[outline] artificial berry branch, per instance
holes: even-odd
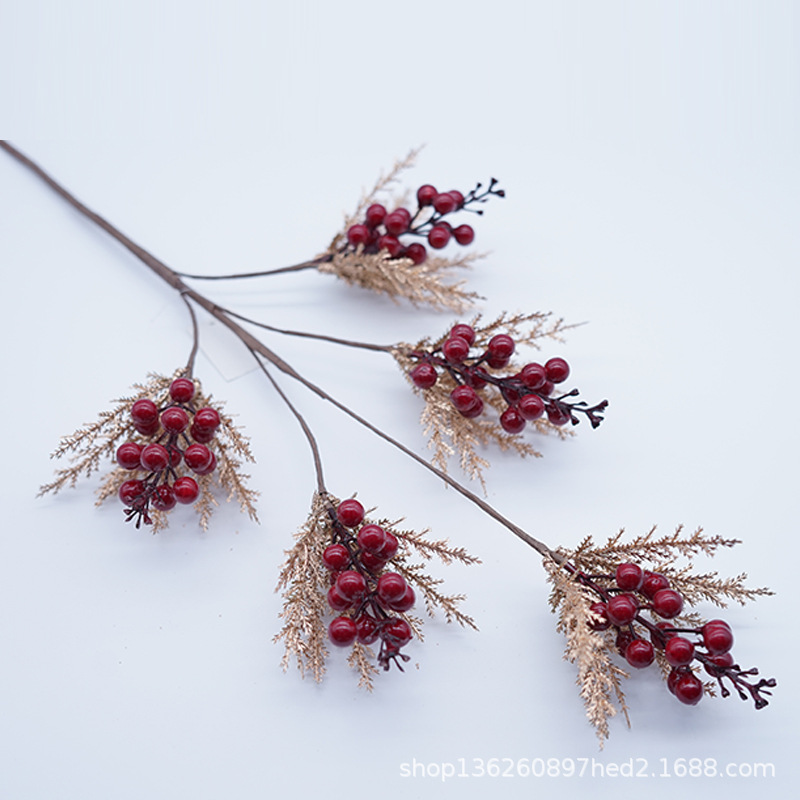
[[[511,367],[512,357],[520,344],[538,346],[542,339],[558,339],[566,326],[545,314],[503,315],[489,324],[458,322],[440,339],[386,346],[274,327],[223,308],[183,282],[190,275],[177,273],[92,211],[10,144],[0,141],[0,147],[40,177],[70,205],[116,239],[181,296],[192,318],[193,342],[187,366],[168,378],[156,375],[95,422],[64,439],[55,455],[73,459],[42,492],[56,491],[96,471],[111,458],[118,465],[101,485],[100,501],[117,494],[124,501],[127,519],[158,529],[176,502],[195,503],[204,527],[215,502],[210,475],[255,519],[255,492],[247,488],[241,462],[253,459],[246,439],[202,390],[192,372],[199,341],[195,305],[227,327],[244,345],[296,419],[311,449],[317,479],[310,515],[298,532],[278,581],[284,597],[283,627],[276,638],[285,643],[284,667],[292,660],[319,680],[325,671],[328,643],[352,648],[348,661],[359,672],[361,685],[371,689],[377,665],[385,670],[408,659],[402,649],[421,634],[420,620],[409,613],[419,592],[429,612],[442,609],[447,620],[474,627],[474,621],[460,610],[461,595],[446,595],[413,557],[477,563],[466,551],[383,519],[374,520],[355,497],[340,501],[326,489],[318,444],[306,420],[270,373],[273,366],[433,473],[541,555],[553,587],[551,605],[567,638],[566,657],[578,665],[578,680],[589,718],[601,738],[608,736],[608,720],[619,708],[628,716],[620,680],[627,674],[614,660],[617,653],[634,669],[658,661],[673,695],[692,705],[713,688],[694,674],[702,668],[715,679],[721,694],[751,698],[758,709],[765,705],[774,679],[749,680],[758,671],[740,668],[731,657],[732,633],[726,623],[684,612],[683,606],[705,599],[723,606],[728,598],[744,602],[771,592],[744,586],[745,575],[729,578],[695,572],[692,558],[737,543],[700,532],[656,537],[654,531],[625,543],[619,535],[597,548],[589,537],[574,551],[549,548],[446,473],[448,456],[457,452],[467,474],[481,478],[486,461],[476,448],[491,441],[525,455],[538,453],[518,436],[529,422],[535,430],[563,435],[564,426],[585,417],[593,428],[601,423],[607,404],[576,400],[577,390],[555,391],[570,375],[570,367],[561,356]],[[401,205],[390,212],[370,192],[324,253],[306,262],[257,274],[264,275],[315,268],[376,291],[444,308],[463,309],[476,295],[441,279],[447,269],[468,264],[471,256],[445,260],[430,256],[407,237],[424,237],[432,249],[442,249],[452,239],[466,247],[475,237],[470,225],[453,226],[445,217],[462,210],[483,213],[477,206],[504,193],[493,179],[485,190],[439,192],[428,183],[418,189],[414,214]],[[425,403],[422,420],[435,452],[431,463],[308,380],[243,326],[252,325],[274,332],[391,354]],[[413,159],[413,154],[375,186],[383,191]],[[216,278],[256,277],[253,272]]]

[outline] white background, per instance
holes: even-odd
[[[196,372],[253,437],[261,526],[224,507],[206,535],[184,509],[158,537],[125,526],[118,505],[95,510],[90,482],[54,498],[34,499],[38,485],[50,479],[54,444],[152,371],[169,372],[184,362],[189,346],[187,318],[179,297],[10,159],[0,152],[0,262],[3,272],[3,524],[0,536],[0,798],[33,798],[261,798],[296,789],[304,796],[529,796],[536,791],[615,796],[625,787],[652,796],[786,796],[797,771],[796,566],[797,504],[798,6],[789,2],[608,3],[263,3],[28,3],[5,8],[0,41],[0,131],[119,227],[176,269],[211,273],[275,267],[316,255],[379,172],[416,145],[427,144],[407,184],[465,188],[496,175],[509,194],[478,221],[476,246],[493,252],[470,276],[470,286],[487,298],[481,311],[548,310],[582,325],[545,355],[565,355],[585,398],[611,400],[605,424],[568,442],[540,441],[545,459],[524,461],[492,451],[488,500],[551,546],[683,523],[744,541],[705,566],[773,587],[778,595],[724,613],[737,630],[736,659],[780,680],[772,704],[760,713],[733,697],[682,708],[648,670],[626,684],[634,728],[614,719],[610,743],[599,752],[548,610],[543,572],[533,552],[438,481],[301,389],[283,382],[318,434],[330,488],[466,546],[484,560],[482,567],[440,569],[450,591],[465,591],[480,634],[431,621],[406,673],[382,675],[372,696],[360,691],[338,651],[322,687],[279,670],[277,573],[293,532],[304,521],[315,480],[305,441],[275,394],[218,329],[208,329]],[[276,324],[385,343],[441,333],[454,318],[398,305],[312,273],[204,288],[221,302]],[[273,337],[264,339],[307,375],[423,454],[418,403],[388,357]],[[492,759],[596,759],[594,778],[401,778],[401,763],[463,763],[468,773]],[[680,758],[715,758],[719,765],[773,763],[774,778],[601,778],[600,766],[629,763],[657,774]]]

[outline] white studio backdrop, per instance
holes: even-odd
[[[360,690],[338,651],[321,687],[279,669],[277,574],[292,535],[307,515],[315,480],[307,444],[280,400],[219,329],[205,323],[196,374],[252,436],[261,525],[223,506],[205,535],[185,512],[158,536],[126,526],[117,505],[96,509],[91,480],[56,497],[34,498],[55,465],[47,459],[57,442],[153,371],[169,372],[186,361],[191,335],[183,303],[133,258],[0,152],[0,259],[4,274],[3,361],[6,446],[0,573],[0,798],[261,798],[282,790],[342,796],[361,790],[391,797],[578,795],[613,796],[632,783],[652,796],[791,796],[797,724],[794,569],[796,531],[798,216],[797,4],[788,3],[410,3],[393,8],[356,2],[273,5],[32,3],[5,9],[0,42],[0,131],[98,212],[175,269],[199,273],[246,271],[294,263],[322,251],[364,189],[410,148],[425,145],[405,184],[467,188],[494,175],[508,192],[476,222],[476,248],[491,252],[467,277],[487,318],[506,311],[549,311],[579,325],[546,354],[566,356],[584,398],[610,400],[606,421],[596,432],[582,424],[571,441],[538,441],[545,458],[525,461],[491,450],[487,500],[551,547],[682,524],[744,541],[707,565],[776,589],[777,596],[722,612],[736,628],[736,657],[779,679],[772,704],[760,712],[732,697],[681,707],[648,669],[626,683],[633,728],[616,718],[605,750],[599,751],[548,607],[544,574],[534,553],[425,471],[296,385],[281,381],[319,437],[329,488],[469,548],[484,564],[438,569],[449,592],[464,591],[479,634],[430,621],[405,674],[381,675],[372,696]],[[316,274],[300,273],[254,282],[197,286],[223,304],[277,325],[387,344],[442,333],[455,318],[389,301]],[[393,364],[382,356],[264,334],[265,341],[305,375],[420,453],[427,453],[417,421],[420,407]],[[490,760],[555,760],[561,777],[477,777]],[[735,777],[662,776],[689,758],[736,768]],[[471,777],[441,778],[446,763]],[[588,772],[567,777],[569,758]]]

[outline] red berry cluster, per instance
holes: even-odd
[[[134,402],[130,410],[134,427],[139,434],[151,440],[146,443],[126,442],[117,449],[116,456],[117,463],[126,470],[146,472],[145,477],[127,480],[119,487],[119,496],[126,507],[127,522],[136,519],[136,527],[153,522],[148,512],[151,506],[160,511],[170,511],[177,503],[190,504],[197,500],[199,493],[197,481],[189,476],[180,476],[176,470],[182,462],[196,475],[206,475],[213,472],[217,463],[215,454],[207,445],[213,439],[220,424],[219,412],[209,407],[196,409],[192,401],[195,395],[195,386],[192,380],[178,377],[170,384],[169,393],[171,402],[160,410],[151,399],[142,398]]]
[[[403,242],[400,237],[417,237],[427,241],[428,246],[436,250],[444,248],[452,239],[461,245],[470,245],[474,239],[474,230],[469,224],[461,224],[454,227],[445,217],[460,210],[467,210],[482,215],[482,210],[473,208],[476,204],[485,203],[490,195],[505,197],[504,190],[494,188],[497,182],[493,177],[488,188],[481,192],[481,183],[465,195],[457,189],[439,193],[433,185],[425,184],[416,191],[417,209],[413,215],[407,208],[399,207],[389,212],[383,204],[373,203],[366,209],[364,221],[353,225],[347,231],[347,241],[351,248],[363,247],[365,253],[388,252],[391,258],[409,258],[416,265],[424,263],[427,257],[427,247],[419,241]]]
[[[587,576],[578,572],[578,579],[598,593],[601,599],[590,606],[594,619],[589,625],[594,631],[615,630],[615,646],[631,667],[644,669],[654,662],[657,650],[661,650],[667,663],[671,668],[666,685],[679,701],[688,705],[696,705],[704,693],[703,683],[691,668],[694,661],[719,682],[722,696],[728,696],[731,692],[722,680],[728,679],[742,699],[753,698],[756,709],[768,705],[764,689],[777,685],[774,679],[762,679],[753,685],[742,676],[759,674],[757,669],[743,670],[735,663],[730,652],[734,641],[730,626],[724,620],[712,620],[697,628],[679,628],[668,622],[681,615],[685,602],[680,593],[670,587],[670,582],[664,575],[646,570],[633,563],[628,562],[618,565],[613,576]],[[641,615],[646,610],[661,621],[654,622]]]
[[[539,419],[546,415],[549,422],[557,426],[579,423],[577,412],[586,414],[592,426],[597,427],[603,419],[601,414],[607,406],[607,400],[589,408],[585,402],[569,403],[565,398],[577,396],[577,390],[558,396],[553,396],[557,385],[563,383],[570,376],[570,367],[562,357],[550,358],[545,364],[527,363],[520,371],[504,376],[494,374],[485,369],[499,370],[508,366],[516,346],[511,336],[499,333],[490,339],[486,347],[473,351],[477,332],[469,325],[461,323],[454,326],[442,345],[428,352],[414,352],[409,355],[419,362],[408,373],[414,384],[421,389],[429,389],[438,381],[440,371],[447,372],[458,385],[450,392],[450,400],[457,411],[468,419],[482,415],[485,404],[480,392],[487,384],[495,386],[508,406],[500,415],[500,424],[507,433],[518,434],[524,429],[527,422]]]
[[[380,639],[379,664],[387,671],[393,660],[402,669],[397,659],[408,660],[408,656],[400,653],[400,649],[412,640],[412,629],[406,620],[391,614],[408,612],[415,603],[415,592],[402,575],[385,569],[387,562],[396,555],[399,543],[395,535],[376,524],[364,524],[364,508],[356,499],[348,499],[341,502],[335,510],[331,505],[330,514],[334,530],[333,541],[323,552],[323,563],[331,572],[331,584],[327,597],[330,607],[341,614],[330,623],[328,631],[330,641],[335,645],[345,647],[357,642],[371,645]]]

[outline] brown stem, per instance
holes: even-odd
[[[176,274],[184,278],[203,280],[230,280],[246,278],[252,278],[284,273],[300,271],[315,268],[320,264],[330,260],[330,256],[323,256],[308,261],[289,266],[267,270],[253,272],[229,274],[225,275],[212,275],[192,274],[181,272],[176,272]]]
[[[100,227],[137,257],[157,275],[186,298],[190,298],[230,330],[252,352],[265,359],[282,371],[301,383],[320,397],[333,405],[434,474],[542,555],[553,559],[560,564],[565,559],[544,544],[530,535],[460,483],[375,426],[295,371],[292,367],[235,321],[221,307],[187,286],[176,272],[143,248],[134,242],[101,216],[92,211],[33,162],[7,142],[0,140],[0,146],[21,163],[31,170],[73,207]]]
[[[193,345],[186,366],[186,374],[190,379],[193,375],[194,365],[199,345],[199,330],[196,315],[192,306],[186,296],[182,294],[182,298],[186,305],[191,318],[192,324]]]

